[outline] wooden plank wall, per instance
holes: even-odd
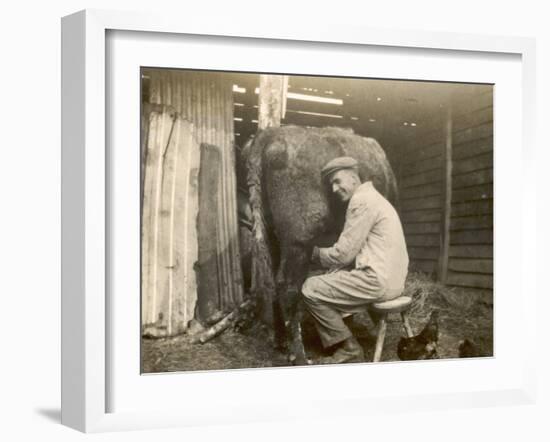
[[[444,147],[445,139],[443,118],[440,113],[430,123],[420,124],[415,128],[410,128],[408,134],[404,133],[409,141],[403,147],[401,158],[398,165],[401,216],[408,246],[411,269],[420,270],[427,273],[436,273],[440,251],[441,215],[443,204],[443,179]]]
[[[491,87],[487,86],[470,93],[457,93],[451,98],[452,132],[452,175],[450,241],[447,277],[444,281],[447,285],[480,289],[493,289],[493,95]],[[444,161],[446,112],[444,107],[409,133],[408,142],[403,145],[401,158],[397,166],[399,181],[401,214],[409,252],[411,268],[438,275],[438,262],[441,252],[443,198],[445,165]]]
[[[455,97],[453,108],[453,152],[452,199],[450,245],[447,284],[456,286],[493,289],[493,96],[492,89],[488,87],[488,92],[481,94],[466,94]]]
[[[206,143],[219,147],[221,154],[221,170],[219,182],[220,190],[217,201],[218,224],[216,242],[217,246],[218,274],[211,277],[217,277],[218,285],[219,310],[229,310],[243,300],[243,284],[240,257],[238,231],[234,141],[232,85],[220,74],[212,72],[202,72],[179,70],[148,69],[144,71],[150,80],[149,97],[151,103],[170,105],[185,119],[195,124],[198,143]]]

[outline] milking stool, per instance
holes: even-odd
[[[401,296],[392,300],[388,301],[373,303],[368,305],[369,313],[373,314],[378,319],[377,335],[376,344],[373,362],[379,362],[382,354],[383,346],[386,332],[387,322],[387,318],[390,313],[400,313],[404,329],[408,337],[412,337],[413,333],[408,320],[408,312],[412,303],[412,298],[408,296]]]

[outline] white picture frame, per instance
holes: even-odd
[[[211,403],[207,413],[204,404],[195,407],[167,408],[153,406],[135,411],[113,411],[108,399],[112,386],[109,374],[113,358],[112,348],[107,337],[114,318],[108,294],[112,287],[108,270],[113,232],[107,228],[114,198],[107,183],[112,179],[107,148],[110,135],[106,132],[108,82],[106,72],[108,51],[107,36],[109,32],[151,32],[165,35],[230,37],[242,39],[268,39],[273,45],[303,42],[346,45],[373,46],[382,51],[386,48],[423,49],[445,52],[467,51],[482,59],[485,54],[506,54],[521,57],[521,152],[525,171],[534,152],[535,66],[535,44],[533,39],[412,31],[398,32],[365,28],[305,25],[297,27],[265,23],[219,23],[196,19],[183,23],[176,18],[149,14],[88,10],[64,18],[62,24],[62,121],[62,423],[85,432],[94,432],[207,424],[217,422],[243,422],[327,415],[326,402],[338,401],[337,411],[330,409],[331,415],[366,414],[374,412],[533,403],[536,389],[532,352],[536,325],[524,314],[519,314],[513,327],[522,330],[524,347],[517,354],[519,364],[514,377],[502,387],[449,393],[405,394],[396,386],[386,387],[387,394],[370,396],[360,391],[355,395],[337,393],[325,400],[310,396],[302,402],[285,403],[276,399],[268,406],[253,386],[272,378],[274,384],[302,381],[305,368],[269,370],[253,376],[244,371],[194,375],[192,381],[206,388],[210,383],[218,385],[227,377],[242,383],[247,376],[252,385],[250,393],[231,401],[231,411],[223,401]],[[536,302],[534,267],[526,265],[526,257],[535,248],[534,195],[527,190],[534,187],[535,177],[525,175],[519,192],[522,210],[516,215],[522,230],[522,242],[515,249],[521,254],[521,280],[515,281],[522,293],[516,304],[521,313]],[[316,375],[330,376],[341,371],[353,378],[360,376],[361,366],[317,368]],[[370,372],[399,371],[398,364],[369,367]],[[428,365],[410,364],[407,369],[417,372],[425,371]],[[455,369],[463,369],[459,362],[441,361],[438,370],[445,370],[442,364],[455,364]],[[496,324],[503,319],[497,308],[494,315]],[[499,118],[498,100],[495,104],[495,119]],[[164,375],[164,383],[170,385],[171,378]],[[508,252],[496,249],[497,257]],[[477,366],[469,366],[474,374]]]

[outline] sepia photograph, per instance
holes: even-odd
[[[141,67],[141,283],[141,374],[255,368],[481,358],[493,357],[493,84],[438,82],[401,79],[356,78],[268,73],[210,71]]]

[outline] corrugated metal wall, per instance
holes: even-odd
[[[220,309],[228,310],[243,300],[242,275],[240,260],[236,198],[235,156],[234,149],[233,108],[232,85],[220,74],[212,72],[197,72],[178,70],[156,70],[145,71],[150,80],[149,102],[156,104],[170,105],[185,119],[191,121],[196,129],[196,135],[198,143],[206,143],[219,147],[221,155],[220,189],[218,199],[217,251],[218,271],[217,275],[219,291],[218,296]]]
[[[485,86],[483,93],[479,90],[466,94],[457,94],[452,99],[452,175],[450,241],[447,278],[444,282],[449,285],[482,289],[492,289],[493,282],[493,95],[491,86]],[[442,244],[442,212],[444,207],[445,145],[446,140],[445,123],[446,113],[443,109],[424,124],[419,126],[415,134],[403,148],[399,164],[401,212],[412,268],[435,274],[438,270]]]
[[[144,332],[159,336],[172,335],[182,332],[193,317],[197,298],[197,283],[194,265],[198,258],[198,243],[196,226],[198,210],[198,176],[200,157],[200,149],[195,139],[193,125],[177,116],[176,112],[165,109],[160,112],[154,111],[148,113],[148,123],[145,165],[143,175],[142,246],[141,260],[142,266],[142,324]]]

